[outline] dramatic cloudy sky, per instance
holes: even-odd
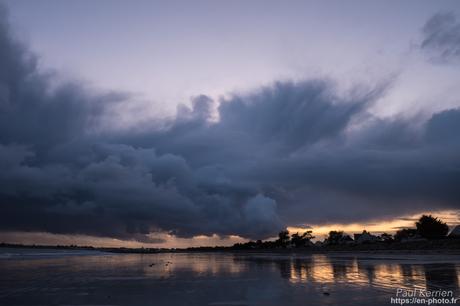
[[[309,2],[231,1],[162,2],[148,1],[35,1],[4,1],[0,13],[0,232],[4,241],[104,241],[108,244],[149,243],[153,245],[193,245],[272,237],[283,227],[322,227],[332,224],[380,224],[425,212],[448,212],[451,224],[457,222],[460,203],[460,6],[459,1],[421,1],[389,2],[347,1]]]

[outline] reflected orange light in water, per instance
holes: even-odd
[[[304,283],[311,282],[325,285],[335,283],[340,283],[353,284],[359,286],[373,286],[392,291],[396,288],[415,288],[426,289],[426,283],[425,272],[421,266],[400,264],[384,263],[366,262],[366,260],[351,259],[342,259],[330,261],[330,258],[324,255],[314,255],[308,260],[303,262],[301,261],[291,260],[289,264],[289,281],[292,283]]]
[[[107,281],[152,279],[153,280],[173,279],[181,275],[192,275],[196,277],[221,277],[244,275],[249,272],[272,271],[266,277],[281,277],[293,284],[302,284],[317,285],[322,288],[332,288],[338,284],[360,288],[373,287],[382,291],[393,292],[397,288],[433,290],[441,287],[455,290],[459,287],[460,263],[447,263],[438,259],[431,263],[429,255],[423,262],[419,254],[413,257],[397,255],[380,255],[372,254],[360,256],[335,256],[319,254],[308,256],[275,256],[267,258],[266,253],[257,259],[257,255],[209,254],[176,253],[172,254],[161,253],[157,254],[100,255],[94,256],[76,256],[27,260],[15,260],[7,262],[0,262],[0,267],[5,271],[11,269],[20,276],[29,277],[30,271],[52,268],[53,273],[67,274],[78,273],[82,275],[92,275],[93,279]]]

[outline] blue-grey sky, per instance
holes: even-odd
[[[459,214],[460,148],[460,5],[458,1],[300,1],[182,1],[16,1],[3,0],[6,9],[0,8],[0,209],[0,239],[26,233],[29,240],[52,235],[67,242],[68,237],[95,237],[142,243],[202,243],[205,235],[210,243],[272,237],[282,228],[380,222],[430,211],[448,211],[451,224]]]
[[[39,56],[42,68],[55,70],[65,77],[83,79],[98,88],[135,92],[148,108],[142,106],[143,114],[172,114],[178,103],[186,103],[191,95],[206,94],[214,97],[234,91],[247,90],[280,79],[300,79],[322,76],[334,78],[344,87],[359,82],[374,83],[397,75],[399,79],[393,91],[377,109],[384,114],[393,114],[404,109],[434,108],[431,99],[443,99],[443,104],[454,104],[449,95],[452,91],[458,93],[456,81],[460,76],[458,67],[430,66],[412,45],[419,43],[421,27],[436,12],[460,12],[460,4],[456,1],[293,1],[287,3],[279,1],[130,1],[105,0],[95,1],[13,0],[6,1],[15,32],[28,43]]]

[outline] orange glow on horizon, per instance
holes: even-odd
[[[460,224],[459,212],[455,210],[444,210],[446,211],[426,212],[405,216],[391,220],[384,220],[372,222],[343,224],[337,223],[315,225],[311,225],[310,228],[290,226],[286,229],[291,233],[299,232],[302,233],[311,229],[316,240],[321,240],[328,235],[329,232],[334,230],[339,231],[343,231],[351,236],[355,233],[360,233],[364,230],[377,234],[386,233],[393,234],[398,230],[402,228],[415,228],[415,223],[422,214],[430,214],[441,219],[449,225],[450,229],[459,224]]]
[[[232,235],[225,237],[221,237],[215,234],[211,236],[200,235],[192,238],[182,238],[164,233],[160,233],[156,232],[149,235],[152,238],[164,240],[160,243],[147,243],[131,240],[123,240],[111,238],[97,237],[81,235],[72,235],[56,234],[40,232],[0,232],[0,242],[11,243],[51,245],[69,245],[73,244],[83,246],[108,247],[119,247],[138,248],[143,247],[150,248],[180,248],[206,246],[230,246],[236,243],[243,243],[249,240],[236,235]],[[451,229],[460,223],[460,211],[452,210],[425,212],[401,217],[391,220],[383,220],[371,222],[343,224],[337,223],[313,225],[309,228],[303,227],[288,226],[288,230],[291,234],[297,232],[301,233],[311,229],[316,240],[323,240],[331,230],[343,231],[348,234],[360,233],[365,230],[375,234],[380,234],[384,232],[394,234],[399,228],[414,228],[416,220],[423,214],[430,214],[441,219],[448,224]],[[277,239],[277,237],[273,237],[269,240]]]

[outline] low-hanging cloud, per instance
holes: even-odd
[[[52,86],[49,77],[39,72],[33,55],[13,37],[2,17],[0,32],[0,165],[0,230],[30,231],[101,236],[156,242],[149,234],[159,231],[185,237],[216,234],[260,238],[272,236],[288,224],[359,221],[427,209],[458,208],[460,193],[457,185],[460,180],[460,109],[445,110],[420,123],[419,119],[379,119],[370,115],[367,109],[387,91],[386,84],[339,94],[331,81],[320,79],[297,82],[278,82],[245,94],[237,94],[217,102],[204,95],[193,98],[190,106],[180,106],[174,119],[130,129],[101,129],[111,109],[120,103],[129,103],[130,96],[115,93],[96,94],[75,83]]]

